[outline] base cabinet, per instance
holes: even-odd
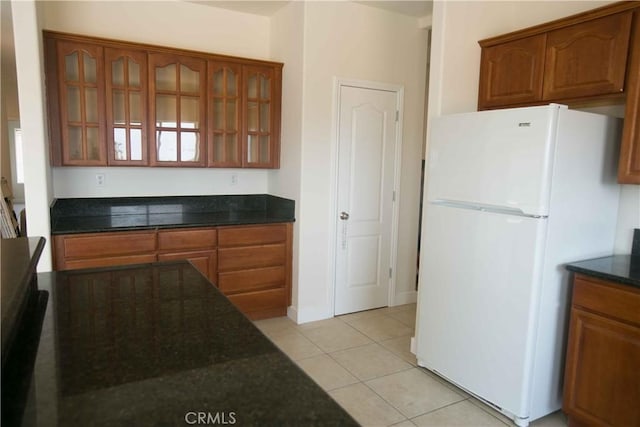
[[[568,414],[570,426],[640,426],[640,331],[640,290],[581,275],[575,275],[567,357],[566,361],[563,409]]]
[[[258,319],[285,315],[291,299],[292,223],[278,223],[263,225],[213,227],[114,232],[62,235],[53,236],[54,248],[54,265],[56,270],[105,267],[161,261],[188,260],[226,295],[244,314],[253,319]]]

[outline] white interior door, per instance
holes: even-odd
[[[335,311],[336,315],[380,307],[388,305],[389,284],[391,273],[391,242],[393,219],[394,168],[398,133],[397,113],[399,92],[341,85],[339,94],[337,211]]]

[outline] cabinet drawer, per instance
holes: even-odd
[[[220,273],[218,279],[218,285],[221,291],[226,295],[242,292],[252,291],[276,288],[281,288],[285,286],[285,270],[284,266],[272,267],[237,271],[224,273]]]
[[[141,264],[155,262],[156,258],[155,254],[142,254],[140,255],[120,256],[96,258],[82,259],[66,261],[59,269],[72,270],[86,268],[94,268],[116,266],[135,264]]]
[[[286,310],[286,293],[284,289],[274,289],[270,290],[251,292],[228,296],[229,300],[244,313],[248,313],[282,308]]]
[[[282,242],[286,240],[287,236],[286,225],[282,224],[277,225],[242,227],[218,228],[218,247],[244,246],[258,245]]]
[[[173,250],[180,250],[206,248],[216,247],[216,237],[217,233],[215,229],[182,229],[180,230],[173,230],[159,231],[158,236],[158,248],[160,251]]]
[[[285,265],[286,251],[285,244],[276,244],[274,245],[269,245],[234,248],[222,248],[218,249],[218,268],[220,272],[235,270],[242,270],[263,267]]]
[[[155,251],[156,243],[156,235],[154,230],[150,232],[131,232],[91,234],[61,237],[63,240],[62,244],[63,254],[60,254],[65,260],[77,258],[86,258],[118,256]]]
[[[572,304],[596,312],[618,319],[640,325],[640,292],[633,291],[633,288],[629,288],[594,278],[581,275],[576,275],[574,282],[573,299]]]

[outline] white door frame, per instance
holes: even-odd
[[[395,297],[397,269],[398,226],[400,199],[401,201],[400,187],[403,129],[404,86],[400,85],[353,79],[334,77],[333,109],[331,151],[331,162],[330,171],[331,175],[330,202],[331,227],[330,231],[331,241],[329,257],[329,276],[332,282],[328,292],[329,311],[328,317],[335,317],[335,290],[337,283],[336,271],[337,241],[337,233],[340,222],[337,215],[338,193],[338,146],[340,95],[340,89],[345,86],[392,92],[396,93],[396,106],[398,113],[395,154],[394,155],[394,182],[393,189],[395,196],[395,202],[393,203],[392,218],[390,261],[392,272],[389,282],[388,295],[388,306],[395,305]]]

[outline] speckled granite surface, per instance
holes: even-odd
[[[295,221],[295,201],[265,194],[252,195],[184,196],[150,197],[92,198],[56,199],[51,207],[51,218],[52,234],[63,234],[162,228],[208,226],[256,224],[290,222]]]
[[[38,274],[39,287],[50,291],[51,297],[47,305],[31,384],[32,392],[22,419],[22,425],[28,425],[34,420],[47,420],[47,425],[70,426],[88,425],[97,426],[166,426],[193,425],[199,416],[219,424],[293,426],[353,426],[358,425],[337,403],[276,347],[213,286],[187,262],[176,262],[91,270],[83,270]]]
[[[640,255],[615,255],[611,256],[598,258],[567,264],[566,268],[573,272],[580,273],[616,282],[622,284],[640,288]]]

